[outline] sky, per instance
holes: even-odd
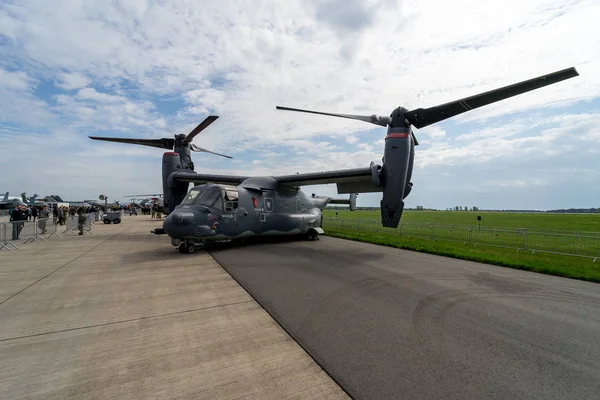
[[[426,108],[573,66],[581,76],[460,115],[414,132],[420,143],[416,148],[412,193],[406,198],[406,207],[421,206],[442,209],[457,206],[491,209],[541,209],[600,207],[600,23],[600,3],[596,0],[413,0],[292,0],[166,1],[0,0],[0,193],[57,194],[68,200],[97,199],[100,194],[123,201],[127,195],[161,193],[161,149],[92,141],[88,135],[145,138],[166,138],[189,131],[210,114],[221,117],[193,140],[196,145],[235,157],[228,159],[204,153],[194,153],[195,171],[243,175],[271,175],[362,167],[381,161],[386,128],[358,121],[275,110],[276,105],[338,113],[389,115],[395,107]],[[306,192],[338,197],[335,185],[304,187]],[[381,193],[358,195],[358,206],[378,206]]]

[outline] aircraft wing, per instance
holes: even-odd
[[[223,175],[211,174],[198,173],[181,171],[174,174],[174,179],[181,182],[189,182],[197,184],[208,183],[222,184],[231,185],[239,185],[250,176]]]
[[[274,176],[280,185],[291,186],[305,186],[336,183],[339,194],[348,193],[358,193],[381,192],[383,189],[372,184],[372,171],[370,167],[364,168],[348,169],[288,175],[278,176]]]
[[[338,194],[381,192],[384,188],[375,186],[372,182],[372,171],[370,167],[365,168],[347,169],[289,175],[273,176],[279,186],[284,186],[295,187],[336,183]],[[173,179],[182,182],[189,182],[197,184],[207,183],[211,183],[231,185],[239,185],[251,176],[209,174],[183,171],[174,174]]]

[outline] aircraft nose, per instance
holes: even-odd
[[[189,224],[194,222],[194,214],[189,212],[177,212],[168,216],[168,218],[171,218],[172,223],[175,224],[180,225]]]
[[[193,225],[195,221],[194,214],[190,212],[173,212],[166,217],[163,221],[163,229],[169,234],[178,232],[182,229],[176,227],[182,227],[188,225]]]

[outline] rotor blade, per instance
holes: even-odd
[[[233,157],[226,155],[210,151],[206,149],[200,147],[194,144],[191,144],[190,146],[191,150],[198,152],[205,152],[217,155],[228,158],[233,158]]]
[[[474,109],[496,102],[559,82],[579,75],[575,68],[571,67],[563,70],[558,71],[514,84],[479,94],[426,109],[420,108],[406,112],[405,119],[418,129]]]
[[[353,119],[375,124],[381,126],[387,126],[390,122],[390,118],[375,115],[367,116],[357,115],[341,114],[329,113],[307,110],[276,106],[276,109],[281,110],[293,111],[309,113],[323,115],[328,116],[332,116],[350,119]]]
[[[194,137],[211,124],[220,117],[218,116],[211,115],[211,116],[206,117],[204,121],[203,121],[187,135],[183,141],[183,143],[188,143],[192,141]]]
[[[170,138],[154,139],[146,139],[124,138],[117,138],[103,137],[89,136],[90,139],[97,140],[113,142],[142,145],[172,150],[174,145],[174,139]]]

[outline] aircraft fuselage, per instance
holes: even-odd
[[[285,190],[255,190],[237,186],[207,184],[193,187],[188,193],[187,197],[164,219],[163,230],[171,237],[173,245],[177,246],[186,241],[197,242],[236,239],[254,236],[303,234],[320,227],[322,223],[322,210],[327,204],[327,199],[310,197],[300,190],[292,188]]]

